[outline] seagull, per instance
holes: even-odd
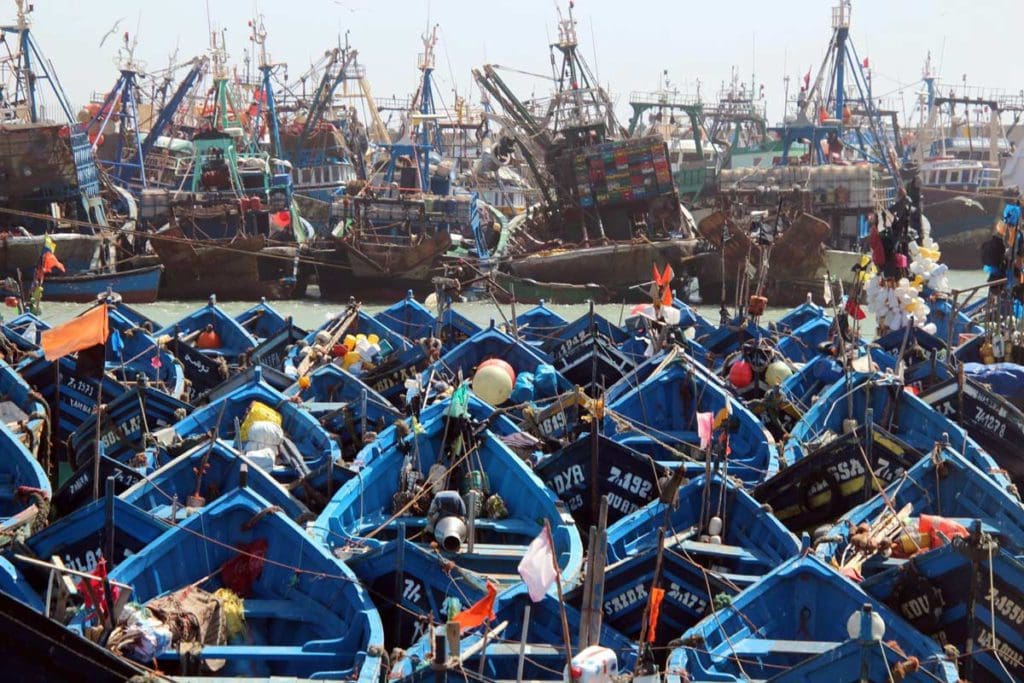
[[[980,211],[985,211],[984,207],[981,203],[974,199],[966,196],[958,196],[951,200],[960,203],[967,207],[976,209]]]
[[[102,37],[98,47],[102,47],[106,40],[108,38],[118,30],[120,24],[124,19],[124,17],[117,19],[109,31]]]

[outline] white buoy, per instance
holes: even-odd
[[[477,396],[492,406],[498,406],[506,402],[510,397],[514,388],[515,374],[511,367],[505,362],[497,359],[493,359],[481,364],[474,375],[472,383],[472,389]]]

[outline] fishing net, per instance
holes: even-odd
[[[257,539],[249,543],[240,545],[239,548],[241,552],[222,566],[221,574],[224,585],[240,597],[247,597],[250,593],[253,585],[261,574],[268,545],[266,539]]]
[[[245,634],[244,600],[228,588],[220,588],[214,593],[214,597],[220,602],[225,624],[227,639],[230,641]]]

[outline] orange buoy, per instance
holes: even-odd
[[[216,349],[221,347],[221,339],[212,324],[208,324],[204,330],[198,334],[196,345],[198,349]]]

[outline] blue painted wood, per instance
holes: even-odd
[[[922,670],[907,675],[906,681],[958,681],[956,666],[944,656],[939,645],[917,632],[888,608],[813,556],[798,556],[787,561],[765,576],[763,580],[735,597],[732,602],[685,632],[680,639],[684,644],[671,652],[668,663],[669,681],[737,681],[770,679],[797,667],[788,680],[860,680],[862,662],[871,663],[870,671],[887,670],[882,662],[871,659],[885,647],[878,641],[856,642],[859,647],[851,654],[843,644],[850,640],[846,627],[847,617],[859,613],[866,603],[881,617],[886,627],[884,641],[896,641],[903,654],[885,653],[886,661],[897,662],[911,655],[918,658]],[[819,678],[800,678],[797,673],[825,664],[815,672]],[[868,680],[888,680],[884,674],[879,678],[869,675]]]
[[[861,522],[874,523],[886,508],[898,511],[907,505],[911,505],[911,515],[931,514],[960,520],[981,520],[988,532],[997,537],[1001,545],[1017,553],[1024,553],[1024,508],[1017,497],[1009,493],[953,449],[945,447],[939,453],[923,458],[881,494],[847,512],[826,535],[831,539],[842,539],[820,544],[818,550],[822,557],[838,557],[846,547],[850,532],[849,522],[855,526]],[[866,563],[861,572],[872,572],[874,567]]]
[[[200,438],[216,428],[219,437],[229,440],[235,440],[235,420],[242,422],[253,401],[260,401],[281,413],[283,432],[296,446],[303,459],[304,469],[316,469],[326,464],[328,460],[339,461],[341,448],[311,414],[263,381],[261,369],[256,367],[251,382],[241,387],[197,410],[174,426],[175,433],[183,439]],[[294,466],[275,466],[272,474],[280,480],[289,481],[303,474]]]
[[[909,560],[865,580],[862,586],[865,591],[885,603],[921,632],[943,643],[950,643],[965,655],[962,672],[965,679],[976,681],[988,680],[1008,682],[1024,679],[1024,590],[1024,563],[1005,548],[993,544],[989,538],[973,532],[969,539],[958,538],[940,548],[916,555]],[[978,586],[973,609],[969,608],[971,585]],[[973,638],[973,651],[967,642]]]
[[[518,642],[522,639],[524,610],[529,604],[531,611],[528,632],[528,644],[522,680],[537,681],[562,681],[565,664],[564,640],[558,599],[550,595],[534,604],[522,584],[500,592],[496,599],[494,624],[509,623],[499,636],[488,640],[483,671],[484,677],[489,680],[516,680],[518,653]],[[417,681],[432,681],[434,673],[431,669],[429,653],[433,651],[433,637],[428,633],[406,650],[401,658],[392,664],[390,680]],[[599,645],[614,650],[618,658],[619,673],[634,671],[638,658],[637,644],[607,624],[607,620],[602,624],[598,640]],[[482,644],[483,628],[477,628],[463,634],[459,650],[464,653]],[[571,605],[567,605],[565,611],[570,633],[579,634],[582,617],[579,611]],[[466,659],[464,666],[467,670],[477,672],[482,654],[478,653]]]
[[[250,462],[230,445],[220,440],[202,443],[176,456],[162,454],[158,461],[167,462],[121,493],[120,498],[145,511],[162,518],[171,519],[170,510],[177,507],[176,519],[180,519],[192,514],[239,487],[241,465],[247,464],[247,487],[272,504],[278,506],[290,518],[297,521],[309,518],[309,511],[269,474]],[[205,472],[198,480],[198,500],[192,499],[197,491],[197,470],[205,462]]]
[[[287,677],[346,679],[375,683],[380,675],[383,629],[376,608],[352,571],[309,538],[302,529],[280,512],[267,511],[271,504],[249,489],[239,489],[227,494],[151,542],[145,549],[121,563],[111,574],[112,579],[133,586],[133,598],[141,603],[199,582],[199,587],[212,592],[223,585],[218,569],[238,555],[238,547],[261,539],[268,545],[262,568],[245,600],[254,600],[246,616],[247,638],[224,645],[203,647],[202,658],[225,658],[221,676]],[[84,615],[77,616],[70,626],[76,630],[84,625]]]
[[[317,520],[315,527],[323,543],[335,548],[352,541],[372,548],[395,537],[400,523],[411,529],[425,528],[427,521],[423,515],[403,515],[393,519],[395,494],[399,492],[399,474],[405,466],[425,475],[435,463],[450,467],[460,459],[451,449],[457,440],[473,452],[444,482],[444,489],[459,491],[467,471],[483,471],[488,477],[490,490],[484,494],[498,494],[509,512],[505,519],[490,519],[482,514],[477,521],[476,550],[471,554],[464,543],[458,552],[438,551],[459,567],[495,577],[505,582],[519,580],[516,568],[526,547],[541,531],[545,519],[551,523],[556,555],[567,585],[575,583],[582,561],[582,542],[571,516],[563,511],[555,496],[532,471],[488,429],[473,436],[465,418],[450,418],[442,413],[435,412],[420,417],[420,429],[402,438],[395,434],[388,435],[364,449],[356,463],[365,463],[364,470],[340,489]],[[451,403],[447,400],[432,408],[445,410]],[[383,524],[383,529],[372,538],[365,537]],[[432,539],[426,534],[419,542],[429,544]]]
[[[240,323],[217,306],[215,300],[211,299],[207,304],[187,314],[180,319],[166,326],[157,333],[158,336],[168,335],[174,338],[184,337],[202,330],[211,324],[221,340],[221,348],[199,350],[202,354],[213,357],[222,355],[229,364],[236,363],[240,355],[254,349],[258,344],[257,339],[244,328]]]
[[[638,369],[639,377],[627,376],[615,387],[607,406],[611,414],[605,420],[604,431],[617,441],[661,461],[679,459],[671,449],[687,453],[692,459],[698,454],[700,441],[697,432],[697,412],[717,413],[727,406],[732,417],[728,437],[731,450],[727,462],[727,472],[749,484],[755,484],[773,475],[778,469],[778,457],[771,437],[754,414],[724,388],[719,380],[710,379],[706,371],[682,354],[655,373],[662,363],[654,361]],[[682,462],[691,477],[704,472],[705,464],[694,459]]]

